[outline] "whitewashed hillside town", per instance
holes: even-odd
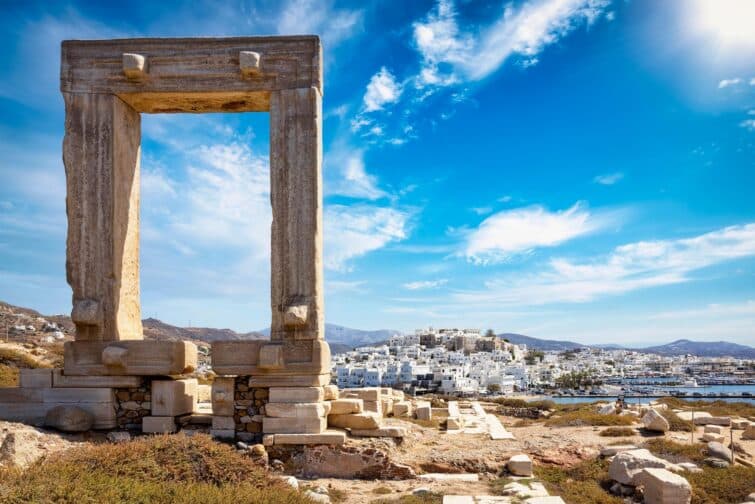
[[[505,394],[557,387],[562,382],[559,377],[581,373],[593,378],[592,383],[612,389],[612,385],[633,379],[651,378],[656,376],[677,377],[679,386],[697,386],[697,380],[722,379],[746,383],[755,376],[755,362],[750,360],[720,357],[675,356],[671,357],[622,349],[583,348],[578,350],[542,352],[528,349],[526,345],[513,344],[488,331],[485,335],[478,329],[449,328],[416,330],[413,334],[396,335],[382,345],[362,347],[333,357],[333,371],[338,388],[373,387],[377,386],[401,388],[412,394],[430,392],[459,395],[492,393]]]

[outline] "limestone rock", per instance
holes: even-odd
[[[613,403],[606,405],[603,406],[598,410],[599,414],[604,415],[608,415],[615,414],[616,410],[615,406]]]
[[[311,490],[306,490],[303,494],[307,497],[313,502],[327,504],[331,502],[329,495],[317,493]]]
[[[651,408],[646,413],[642,418],[642,422],[645,428],[650,431],[660,432],[664,432],[668,431],[670,427],[668,421],[659,413],[655,410]]]
[[[706,425],[704,428],[704,433],[721,434],[723,434],[724,430],[723,426],[715,425]]]
[[[106,437],[109,442],[116,443],[127,442],[131,440],[131,436],[129,432],[125,431],[113,431],[108,433]]]
[[[84,432],[89,430],[93,427],[94,420],[93,416],[85,410],[76,406],[70,405],[59,405],[47,411],[45,416],[44,425],[65,432]]]
[[[331,407],[329,414],[333,415],[337,414],[341,414],[362,413],[364,410],[363,400],[356,398],[343,398],[334,400],[329,403]]]
[[[669,469],[673,467],[671,463],[655,456],[646,449],[638,449],[618,453],[613,459],[609,466],[609,477],[617,482],[628,485],[636,485],[635,478],[643,469],[650,468],[656,468]]]
[[[730,463],[727,461],[713,457],[708,457],[703,460],[703,463],[711,467],[715,468],[724,469],[729,467]]]
[[[745,429],[742,435],[742,439],[745,440],[755,440],[755,424],[749,424]]]
[[[690,485],[684,477],[673,473],[665,469],[655,468],[645,468],[635,479],[644,486],[644,502],[647,504],[689,504],[691,500],[692,489]]]
[[[634,450],[638,449],[638,447],[634,445],[612,445],[601,448],[600,455],[603,457],[608,457],[613,456],[620,452]]]
[[[729,417],[699,416],[701,417],[695,416],[693,423],[696,425],[714,425],[729,426],[731,423],[731,418]]]
[[[525,454],[519,454],[511,457],[507,463],[508,470],[515,476],[532,476],[533,472],[531,459]]]
[[[732,454],[731,450],[726,447],[722,444],[718,442],[709,442],[707,446],[707,452],[709,456],[715,458],[729,462],[732,460]]]
[[[332,427],[357,429],[361,430],[378,429],[380,426],[380,417],[374,413],[359,413],[357,414],[346,414],[334,415],[332,414],[328,416],[328,425]]]

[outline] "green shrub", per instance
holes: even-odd
[[[24,471],[7,471],[0,475],[0,502],[12,504],[32,502],[37,503],[179,503],[241,503],[264,502],[292,504],[306,503],[310,501],[280,481],[269,478],[261,468],[229,446],[214,442],[206,435],[189,436],[161,436],[144,438],[126,443],[91,445],[73,448],[37,462]]]
[[[605,437],[630,437],[636,435],[637,433],[634,429],[627,427],[610,427],[603,430],[598,435]]]
[[[610,494],[608,490],[613,482],[608,477],[608,461],[595,459],[581,462],[573,467],[567,468],[555,466],[535,466],[535,475],[537,479],[541,480],[552,495],[560,495],[564,501],[570,504],[622,504],[624,500]]]

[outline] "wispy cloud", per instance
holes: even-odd
[[[363,101],[364,111],[371,112],[382,110],[384,105],[397,102],[401,96],[402,88],[393,75],[386,67],[382,67],[379,72],[373,75],[367,86]]]
[[[404,282],[403,287],[408,290],[418,290],[435,289],[444,285],[448,283],[448,279],[438,279],[436,280],[417,281],[405,283]]]
[[[692,280],[691,273],[704,268],[728,261],[755,256],[755,222],[743,225],[727,227],[694,237],[672,240],[642,241],[619,246],[606,257],[598,257],[578,262],[566,259],[552,259],[544,271],[534,274],[490,280],[483,291],[458,293],[454,296],[459,302],[494,303],[509,305],[535,305],[564,302],[579,303],[591,301],[605,296],[620,294],[641,289],[688,282]]]
[[[377,200],[389,195],[379,187],[377,177],[367,172],[364,159],[365,151],[361,148],[350,147],[343,141],[339,141],[326,153],[324,161],[324,169],[327,176],[325,188],[326,194],[337,195],[370,200]]]
[[[500,17],[491,24],[479,31],[464,31],[459,27],[455,6],[452,0],[439,0],[435,9],[422,21],[414,24],[414,39],[416,47],[422,58],[422,67],[418,81],[419,85],[444,86],[463,81],[474,81],[482,79],[494,72],[511,56],[518,56],[525,66],[537,63],[538,56],[546,47],[555,43],[581,25],[592,25],[610,4],[610,0],[531,0],[516,6],[509,4],[505,6]]]
[[[739,124],[739,126],[748,130],[749,131],[755,131],[755,119],[748,119],[741,121]]]
[[[603,174],[596,176],[593,180],[593,182],[598,184],[605,185],[613,185],[615,184],[624,178],[624,174],[620,172],[613,173]]]
[[[408,223],[410,216],[410,212],[388,207],[378,207],[366,204],[358,204],[349,206],[337,205],[331,205],[325,208],[324,215],[325,256],[324,261],[326,268],[338,271],[349,271],[352,267],[350,261],[355,258],[384,247],[389,243],[404,240],[408,235]]]
[[[736,303],[715,303],[693,309],[689,309],[666,311],[650,315],[649,318],[658,320],[663,319],[680,319],[722,317],[733,317],[746,316],[755,317],[755,300],[747,300],[747,301]]]
[[[277,24],[277,32],[284,35],[305,34],[321,34],[326,50],[339,43],[353,34],[355,30],[359,28],[363,18],[362,10],[336,9],[332,0],[319,1],[313,0],[290,0],[280,14]]]
[[[740,84],[743,82],[742,79],[737,77],[738,78],[724,79],[718,82],[718,89],[722,89]]]
[[[538,205],[497,212],[484,220],[476,229],[467,234],[463,254],[468,260],[477,264],[486,264],[504,261],[516,255],[526,253],[540,247],[553,247],[575,238],[589,234],[605,227],[616,220],[617,215],[604,212],[599,213],[591,212],[583,203],[577,203],[568,209],[554,212]]]

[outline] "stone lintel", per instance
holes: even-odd
[[[192,342],[154,341],[134,340],[132,341],[106,342],[82,341],[66,342],[64,348],[64,375],[69,376],[137,376],[181,375],[194,371],[197,366],[197,346]],[[119,364],[107,365],[102,357],[112,354],[111,348],[125,349],[126,353],[120,356]]]
[[[55,368],[52,372],[52,386],[56,388],[137,388],[143,385],[143,378],[139,376],[69,376],[64,374],[63,370]]]
[[[61,72],[61,90],[65,92],[104,93],[116,94],[127,93],[198,93],[232,91],[246,92],[279,90],[315,87],[322,93],[322,57],[319,37],[311,35],[298,36],[206,38],[146,38],[99,40],[67,40],[62,43]],[[124,54],[137,54],[144,57],[148,66],[137,74],[124,72]],[[255,69],[251,71],[251,52],[259,56]],[[206,111],[227,112],[226,107]]]

